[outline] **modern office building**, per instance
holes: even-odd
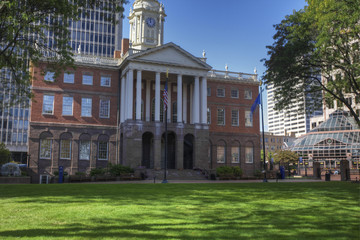
[[[296,137],[300,136],[310,131],[311,126],[310,119],[313,117],[322,115],[322,109],[320,108],[312,113],[308,113],[305,111],[299,111],[301,108],[306,109],[308,104],[312,104],[313,101],[322,101],[321,96],[317,97],[314,96],[310,97],[304,97],[302,101],[294,103],[291,108],[278,111],[274,109],[276,101],[274,93],[275,89],[273,85],[269,85],[267,88],[268,121],[268,131],[276,135],[285,135],[290,134],[294,132]]]
[[[83,13],[79,21],[69,21],[69,29],[71,36],[70,43],[74,53],[85,54],[91,56],[98,56],[112,58],[115,50],[121,50],[122,28],[122,23],[121,12],[116,17],[118,20],[118,24],[114,25],[106,21],[104,16],[112,12],[103,9],[103,4],[107,4],[107,1],[103,1],[99,7],[92,9],[87,9],[87,14]],[[27,163],[29,116],[29,99],[26,98],[14,105],[9,106],[6,101],[1,101],[0,112],[0,142],[4,143],[12,153],[12,158],[14,161]],[[1,69],[0,73],[2,79],[6,79],[11,85],[12,79],[12,74],[6,69]],[[0,93],[1,100],[9,99],[11,96],[8,91],[3,89]],[[50,47],[54,44],[53,34],[50,30],[47,33],[48,44]],[[50,14],[47,19],[49,26],[52,21]]]
[[[122,54],[116,51],[113,59],[92,56],[81,54],[76,54],[76,70],[66,71],[55,79],[39,75],[34,67],[32,71],[36,79],[33,83],[34,100],[31,107],[29,151],[31,155],[30,168],[37,174],[51,174],[61,166],[70,174],[78,172],[88,172],[95,167],[104,167],[109,163],[121,164],[135,168],[154,170],[163,168],[165,164],[165,120],[168,128],[167,136],[168,142],[167,169],[213,169],[219,166],[240,166],[246,176],[253,176],[255,171],[261,168],[260,151],[259,110],[252,114],[250,109],[258,93],[259,83],[255,74],[214,70],[207,64],[205,54],[201,57],[196,57],[174,43],[163,44],[165,9],[157,0],[135,0],[130,15],[131,32],[129,40],[124,40]],[[167,116],[164,110],[164,93],[167,88]]]

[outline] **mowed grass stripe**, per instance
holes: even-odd
[[[27,239],[106,239],[359,239],[360,199],[360,185],[346,182],[319,182],[317,183],[282,183],[174,184],[79,184],[27,185],[0,185],[0,239],[22,238]]]

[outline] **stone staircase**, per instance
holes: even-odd
[[[167,172],[167,179],[170,180],[205,180],[207,179],[205,175],[203,174],[201,170],[183,169],[185,170],[168,169]],[[146,172],[147,180],[153,180],[155,175],[157,180],[165,178],[164,177],[164,170],[159,170],[147,169]]]

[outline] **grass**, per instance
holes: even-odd
[[[291,183],[187,184],[61,184],[53,185],[0,185],[0,239],[12,239],[16,238],[31,239],[198,239],[338,239],[360,239],[360,208],[359,204],[360,192],[359,184],[344,182],[319,182],[315,183]]]

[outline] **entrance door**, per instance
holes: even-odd
[[[148,169],[152,169],[154,164],[154,145],[153,147],[154,138],[153,134],[149,132],[145,132],[142,137],[142,166],[146,167]]]
[[[193,169],[193,152],[194,136],[191,134],[187,134],[184,138],[184,152],[183,156],[184,156],[183,164],[183,168],[186,169]]]

